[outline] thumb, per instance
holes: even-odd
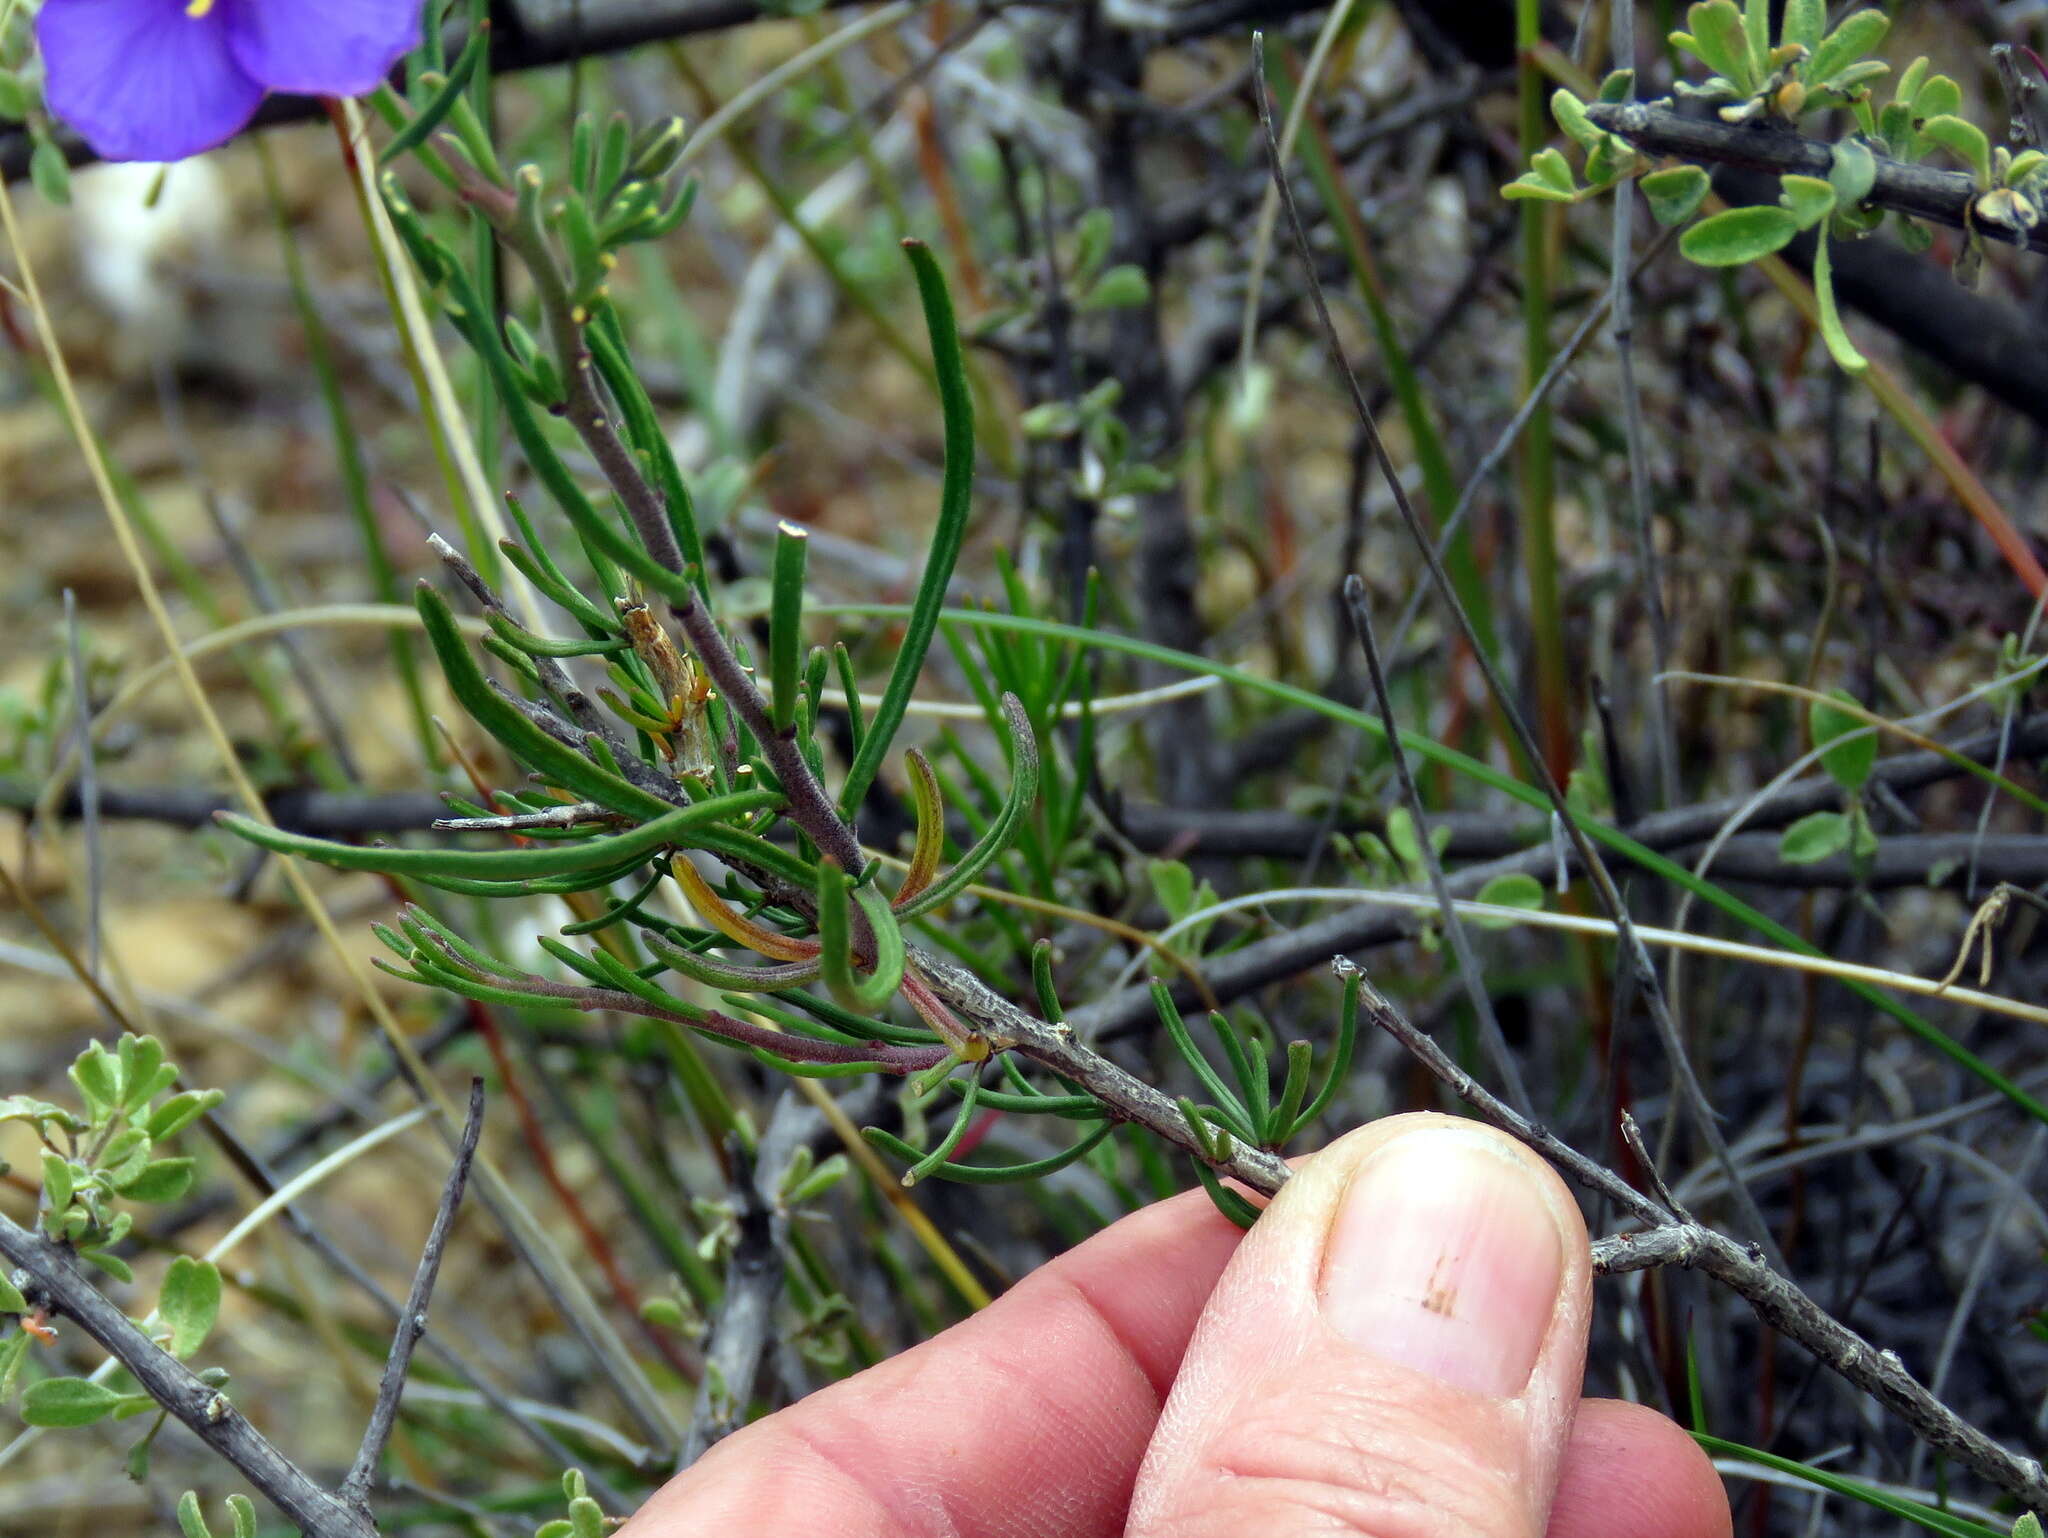
[[[1347,1135],[1302,1165],[1234,1255],[1198,1324],[1139,1474],[1127,1532],[1134,1538],[1292,1538],[1311,1533],[1427,1538],[1448,1534],[1540,1538],[1582,1385],[1591,1269],[1582,1218],[1556,1174],[1517,1142],[1472,1122],[1428,1114],[1393,1117]]]

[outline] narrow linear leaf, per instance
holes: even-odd
[[[923,573],[892,671],[841,792],[839,807],[843,817],[856,814],[899,729],[937,627],[971,514],[975,455],[974,412],[952,302],[935,258],[922,242],[906,241],[903,246],[916,278],[929,335],[944,424],[944,465],[939,515]]]
[[[1817,238],[1812,276],[1821,332],[1831,355],[1839,367],[1852,374],[1862,373],[1869,363],[1849,337],[1840,315],[1833,291],[1830,243],[1827,231],[1823,229]],[[1874,754],[1876,746],[1875,737],[1864,738]]]
[[[492,880],[524,880],[616,866],[686,841],[689,831],[709,824],[735,822],[780,802],[780,792],[766,789],[735,793],[668,810],[627,833],[535,847],[495,850],[466,850],[349,845],[293,833],[232,813],[219,813],[216,820],[229,831],[272,851],[313,859],[336,867],[405,875],[449,875]]]
[[[941,906],[975,880],[984,868],[1006,850],[1038,794],[1040,763],[1035,738],[1023,707],[1013,694],[1005,694],[1001,705],[1010,731],[1012,755],[1012,782],[1004,806],[986,832],[952,869],[915,898],[901,906],[899,915],[905,921]]]

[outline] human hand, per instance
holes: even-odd
[[[1726,1495],[1704,1454],[1664,1416],[1620,1401],[1580,1400],[1592,1289],[1586,1229],[1562,1182],[1539,1158],[1500,1133],[1449,1117],[1407,1114],[1356,1130],[1302,1163],[1255,1229],[1243,1236],[1197,1191],[1134,1214],[1028,1277],[986,1310],[914,1349],[736,1433],[657,1494],[623,1531],[630,1538],[813,1532],[835,1538],[1111,1538],[1301,1538],[1312,1533],[1414,1538],[1723,1538],[1732,1530]]]

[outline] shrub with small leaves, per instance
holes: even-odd
[[[1657,222],[1684,229],[1679,250],[1698,265],[1730,268],[1768,258],[1805,231],[1815,236],[1812,276],[1822,337],[1838,366],[1855,373],[1868,366],[1843,327],[1833,292],[1829,239],[1868,236],[1885,221],[1887,210],[1869,202],[1878,181],[1879,158],[1910,165],[1937,151],[1966,167],[1977,190],[1963,210],[1964,242],[1955,264],[1957,280],[1971,284],[1981,263],[1981,229],[1990,225],[2022,237],[2039,223],[2048,193],[2048,154],[1994,145],[1983,130],[1960,116],[1962,89],[1921,57],[1903,70],[1886,105],[1877,107],[1873,88],[1892,72],[1890,63],[1868,56],[1889,31],[1889,18],[1877,9],[1855,10],[1829,31],[1823,0],[1789,0],[1774,42],[1768,0],[1702,0],[1688,8],[1686,28],[1670,33],[1671,43],[1713,72],[1704,80],[1675,82],[1677,96],[1715,103],[1724,124],[1792,132],[1819,113],[1847,111],[1854,130],[1830,144],[1826,175],[1785,172],[1778,203],[1723,209],[1693,223],[1711,191],[1706,172],[1696,163],[1656,166],[1628,140],[1651,125],[1645,104],[1631,103],[1632,72],[1610,74],[1592,105],[1563,89],[1550,102],[1556,123],[1584,157],[1582,186],[1563,152],[1548,147],[1531,158],[1530,169],[1503,189],[1505,197],[1574,203],[1637,182]],[[1926,225],[1893,208],[1894,228],[1910,250],[1925,250],[1932,240]]]
[[[194,1184],[194,1160],[161,1153],[166,1143],[222,1101],[221,1090],[174,1090],[179,1074],[154,1037],[123,1034],[113,1050],[91,1042],[68,1069],[82,1110],[20,1095],[0,1099],[0,1120],[30,1125],[42,1143],[39,1224],[45,1234],[120,1282],[133,1282],[131,1267],[112,1250],[132,1228],[133,1216],[123,1203],[166,1203],[180,1199]],[[129,1470],[138,1480],[146,1470],[149,1449],[165,1418],[154,1399],[93,1379],[58,1376],[30,1382],[20,1395],[22,1420],[40,1428],[78,1427],[157,1411],[157,1419],[131,1452]],[[157,1344],[176,1358],[187,1359],[203,1345],[218,1318],[222,1289],[219,1271],[210,1261],[179,1255],[166,1271],[154,1312],[142,1323]],[[45,1301],[25,1293],[26,1272],[0,1278],[0,1315],[14,1315],[18,1326],[0,1339],[0,1401],[12,1400],[33,1342],[49,1338]],[[228,1375],[214,1368],[199,1375],[210,1387],[223,1387]]]
[[[79,1093],[82,1111],[21,1095],[0,1098],[0,1121],[31,1125],[43,1145],[40,1223],[47,1235],[72,1245],[80,1256],[122,1281],[133,1280],[128,1266],[108,1251],[128,1233],[133,1217],[118,1205],[123,1201],[159,1204],[177,1201],[192,1187],[196,1168],[191,1157],[159,1156],[161,1147],[223,1099],[219,1090],[169,1092],[179,1076],[155,1038],[123,1034],[113,1052],[93,1041],[70,1067],[69,1076]]]

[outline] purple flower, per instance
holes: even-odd
[[[45,0],[35,25],[46,72],[47,107],[106,160],[173,161],[221,144],[246,125],[267,91],[338,97],[372,91],[421,36],[421,0]]]

